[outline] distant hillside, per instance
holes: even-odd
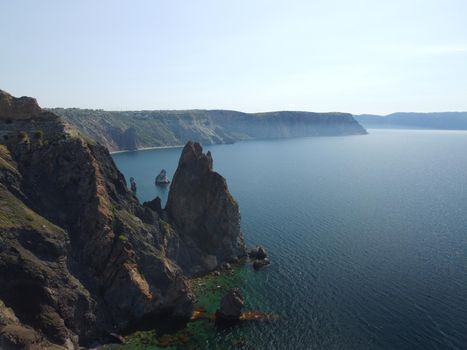
[[[461,130],[467,130],[467,112],[440,112],[436,113],[394,113],[386,116],[372,115],[357,115],[353,117],[364,127],[368,129],[375,128],[400,128],[423,129]]]
[[[55,108],[50,110],[63,117],[86,135],[106,146],[112,151],[137,149],[147,147],[181,145],[190,140],[206,144],[230,143],[243,140],[333,135],[347,135],[366,134],[366,130],[349,114],[339,113],[283,112],[258,113],[252,114],[233,111],[219,110],[154,111],[125,111],[121,112],[70,108],[70,109]]]

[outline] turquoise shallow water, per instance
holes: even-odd
[[[250,323],[228,330],[212,331],[205,342],[207,348],[233,348],[232,339],[241,337],[243,348],[272,349],[467,349],[467,132],[370,130],[370,134],[365,136],[303,138],[299,139],[248,142],[204,147],[213,153],[215,169],[226,177],[230,190],[239,203],[242,215],[242,226],[248,245],[259,243],[267,247],[273,263],[271,267],[259,273],[246,269],[242,273],[241,284],[251,308],[278,313],[279,320],[269,323]],[[162,149],[115,154],[114,159],[126,178],[134,177],[138,184],[138,195],[141,200],[149,200],[158,195],[165,201],[169,190],[154,187],[154,178],[163,167],[171,178],[177,165],[181,149]]]

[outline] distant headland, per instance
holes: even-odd
[[[258,113],[247,113],[225,110],[184,110],[164,111],[160,110],[148,111],[110,111],[72,108],[56,108],[48,110],[61,116],[85,135],[107,147],[111,151],[133,150],[157,147],[176,146],[183,145],[188,140],[193,140],[205,144],[223,144],[246,140],[319,136],[338,136],[366,134],[366,130],[355,120],[351,114],[343,113],[320,113],[289,111]]]

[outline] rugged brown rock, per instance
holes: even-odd
[[[227,294],[221,299],[220,309],[216,311],[216,322],[225,323],[230,323],[239,321],[241,316],[243,305],[244,307],[244,298],[239,288],[234,288],[229,290]]]
[[[0,348],[26,348],[30,347],[45,348],[49,346],[48,338],[52,342],[69,347],[78,344],[78,334],[85,339],[91,335],[94,322],[95,323],[94,302],[85,288],[68,270],[66,254],[70,244],[67,233],[26,206],[27,198],[20,190],[23,179],[7,149],[0,145],[0,171],[4,176],[0,177],[0,233],[0,297],[12,310],[4,306],[0,313],[14,315],[0,322]]]
[[[9,117],[13,117],[18,120],[21,117],[29,118],[32,115],[36,114],[40,114],[42,111],[35,99],[28,97],[24,97],[16,98],[1,90],[0,91],[0,111],[2,111],[2,117],[8,118]]]
[[[170,220],[177,234],[169,242],[169,254],[188,274],[200,274],[214,269],[223,262],[235,260],[239,256],[245,255],[245,247],[240,229],[240,214],[238,205],[229,192],[224,178],[213,170],[213,160],[210,152],[204,154],[199,143],[188,142],[184,148],[175,174],[170,189],[166,210]]]
[[[188,143],[184,150],[172,186],[166,213],[160,208],[160,199],[141,205],[127,187],[124,177],[117,169],[106,148],[88,140],[52,113],[43,111],[33,99],[24,97],[17,99],[0,90],[0,348],[11,349],[17,348],[72,349],[101,340],[111,332],[122,332],[140,322],[163,315],[188,319],[191,315],[193,300],[182,273],[202,273],[245,252],[240,226],[238,206],[227,190],[225,179],[212,170],[212,159],[209,153],[205,155],[198,144]]]

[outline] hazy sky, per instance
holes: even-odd
[[[251,111],[290,110],[339,111],[357,113],[388,113],[396,111],[428,111],[467,110],[467,0],[461,0],[281,0],[148,0],[140,1],[92,0],[86,1],[42,0],[0,0],[0,28],[2,35],[0,55],[0,88],[13,94],[35,96],[42,106],[82,107],[112,109],[159,109],[218,108]]]

